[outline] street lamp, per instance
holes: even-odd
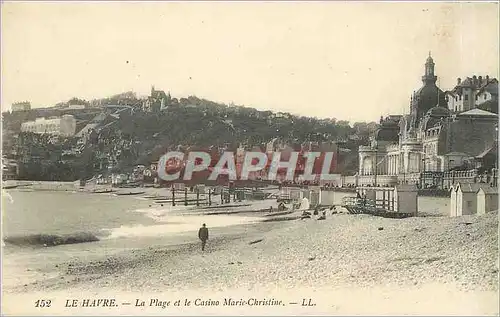
[[[450,163],[454,163],[454,160],[452,159],[450,160],[449,158],[448,163],[448,172],[450,172],[450,167]],[[452,184],[451,184],[453,187],[454,183],[454,175],[455,177],[454,173],[455,175],[454,171],[451,172],[452,174]]]
[[[425,183],[426,185],[425,178],[426,175],[425,174],[426,162],[427,158],[422,158],[423,169],[422,174],[421,180],[422,184],[422,189],[425,189]]]
[[[405,184],[406,182],[406,169],[404,157],[404,153],[403,155],[402,162],[401,166],[402,164],[403,176],[403,182],[401,183]]]

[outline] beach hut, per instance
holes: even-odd
[[[482,186],[477,192],[477,214],[481,215],[498,209],[498,188],[487,186]]]
[[[289,191],[290,196],[290,200],[291,199],[295,201],[300,201],[303,197],[303,191],[299,188],[294,188]]]
[[[456,193],[456,206],[455,213],[451,216],[459,216],[476,214],[477,210],[477,191],[481,188],[481,184],[473,183],[463,183],[461,182],[456,184],[455,189]]]
[[[418,216],[418,191],[416,185],[404,184],[400,184],[395,187],[394,191],[394,195],[396,199],[396,206],[397,206],[396,210],[399,212],[410,213],[414,216]]]
[[[320,197],[321,197],[320,205],[329,206],[333,205],[335,202],[335,191],[327,189],[321,189],[321,193]]]
[[[284,187],[280,190],[279,194],[279,198],[282,199],[299,200],[303,198],[305,196],[303,192],[300,188],[296,187]]]
[[[319,186],[310,186],[309,189],[309,201],[311,206],[315,206],[320,204],[321,200],[321,190]]]

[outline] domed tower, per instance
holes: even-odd
[[[411,122],[410,126],[414,128],[418,127],[420,121],[428,110],[434,107],[447,107],[447,105],[444,92],[436,86],[437,77],[434,72],[434,68],[435,64],[429,52],[429,55],[425,64],[425,73],[422,77],[423,86],[413,94],[410,108]]]
[[[435,84],[437,80],[437,76],[435,76],[434,72],[434,68],[435,64],[431,56],[430,52],[429,51],[429,55],[426,61],[425,66],[425,75],[421,77],[424,84],[424,85],[429,84]]]

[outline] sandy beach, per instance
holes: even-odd
[[[30,270],[40,272],[42,277],[33,283],[4,287],[5,313],[33,313],[33,307],[19,306],[14,303],[43,294],[52,298],[89,295],[94,297],[106,294],[123,299],[144,296],[168,296],[221,298],[231,296],[281,297],[288,303],[306,297],[313,299],[317,306],[293,308],[294,304],[269,307],[263,311],[246,307],[228,309],[224,306],[183,308],[169,309],[169,313],[186,315],[199,313],[236,314],[240,309],[243,314],[259,314],[264,313],[289,314],[298,310],[310,314],[498,314],[498,212],[481,216],[470,216],[454,218],[434,216],[399,219],[389,219],[364,215],[335,214],[322,221],[314,219],[275,221],[215,228],[211,232],[207,250],[202,253],[195,233],[186,233],[173,238],[155,239],[148,248],[128,249],[110,254],[100,253],[77,257],[71,257],[60,263],[41,261]],[[163,311],[148,310],[140,311],[133,307],[120,308],[120,313],[159,314]],[[79,313],[116,314],[112,309],[97,310],[78,310]],[[68,314],[69,310],[60,304],[49,314]]]

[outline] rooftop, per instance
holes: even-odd
[[[463,193],[477,193],[477,192],[481,187],[485,186],[484,184],[472,183],[459,183],[453,188],[452,186],[452,190],[458,191],[459,187]]]
[[[472,116],[491,117],[498,117],[498,115],[494,113],[477,108],[475,108],[458,114],[458,116]]]
[[[487,186],[482,186],[478,191],[478,192],[482,190],[485,194],[494,194],[498,195],[498,188]]]

